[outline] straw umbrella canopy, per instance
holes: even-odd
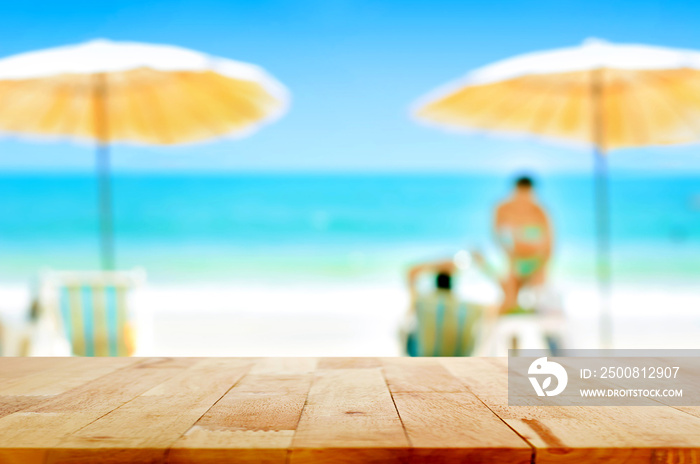
[[[288,94],[283,86],[257,66],[221,58],[174,46],[97,40],[86,43],[15,55],[0,60],[0,134],[16,136],[68,138],[96,144],[99,187],[101,261],[104,269],[113,269],[115,265],[114,252],[109,147],[114,141],[151,145],[169,145],[204,141],[215,137],[247,135],[260,125],[281,116],[287,108]]]
[[[700,53],[652,46],[611,44],[600,40],[590,39],[578,47],[521,55],[480,68],[426,96],[415,107],[414,116],[421,121],[441,126],[498,133],[527,134],[581,143],[593,147],[595,162],[595,194],[598,256],[597,269],[601,295],[601,346],[610,346],[612,329],[609,303],[610,279],[609,201],[607,173],[607,155],[612,149],[688,143],[700,140]]]

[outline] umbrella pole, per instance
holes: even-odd
[[[93,94],[95,134],[97,140],[96,155],[96,163],[99,188],[98,201],[100,232],[100,254],[102,270],[115,270],[115,259],[113,229],[113,218],[110,167],[110,152],[108,143],[109,137],[106,105],[107,89],[106,77],[103,73],[94,75],[94,96]]]
[[[600,301],[600,343],[602,349],[612,349],[612,322],[610,302],[611,292],[611,279],[610,258],[611,254],[610,239],[609,184],[606,153],[599,148],[595,149],[595,193],[598,255],[597,262],[597,270],[599,285]]]
[[[610,258],[611,254],[610,239],[609,183],[608,174],[608,166],[605,145],[603,101],[603,69],[596,69],[591,72],[592,122],[594,147],[595,181],[595,195],[597,250],[597,269],[600,303],[599,335],[601,348],[606,349],[612,348],[612,322],[610,302],[611,290],[611,277]]]
[[[103,270],[114,270],[115,266],[113,228],[112,196],[111,193],[110,160],[109,146],[105,143],[99,143],[97,147],[97,165],[99,184],[99,201],[98,205],[100,214],[100,241],[101,263]]]

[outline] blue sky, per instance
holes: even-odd
[[[44,2],[3,0],[0,17],[0,56],[99,38],[174,44],[261,65],[289,87],[294,98],[288,116],[246,139],[172,148],[115,146],[113,163],[117,171],[163,170],[382,171],[507,171],[519,170],[589,172],[592,158],[588,152],[532,141],[452,134],[417,125],[408,116],[409,105],[420,95],[474,68],[519,53],[578,44],[589,36],[620,42],[631,42],[700,49],[700,3],[688,1],[607,1],[589,0],[501,2],[381,0],[211,1],[76,1]],[[83,145],[0,140],[0,171],[31,170],[92,170],[94,162],[92,148]],[[611,155],[612,168],[622,171],[634,169],[650,172],[661,170],[700,172],[700,146],[617,151]]]

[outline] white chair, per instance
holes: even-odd
[[[508,349],[526,349],[549,350],[553,355],[562,348],[565,330],[565,321],[561,307],[561,300],[557,294],[550,289],[540,288],[525,288],[519,298],[521,306],[532,309],[533,313],[517,313],[500,316],[495,320],[484,326],[484,336],[477,350],[477,356],[508,356]]]
[[[487,334],[484,338],[479,348],[478,356],[508,356],[508,349],[548,349],[546,334],[542,329],[540,318],[536,315],[522,314],[514,314],[501,316],[487,328]]]

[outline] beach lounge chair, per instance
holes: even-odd
[[[508,349],[526,349],[547,350],[553,356],[557,356],[561,349],[565,348],[566,330],[566,322],[563,311],[563,302],[560,295],[554,289],[543,286],[529,286],[521,290],[520,300],[525,304],[506,314],[500,316],[484,327],[485,334],[475,354],[477,356],[508,356]]]
[[[419,297],[416,302],[415,328],[409,336],[407,351],[410,356],[469,356],[473,351],[477,338],[477,325],[483,315],[483,309],[477,305],[461,302],[454,293],[446,291],[438,291]]]
[[[33,327],[30,331],[29,355],[45,355],[68,354],[79,356],[128,356],[134,352],[134,331],[128,303],[130,291],[145,282],[145,272],[139,269],[129,271],[103,272],[45,271],[40,278],[38,295],[32,310]]]

